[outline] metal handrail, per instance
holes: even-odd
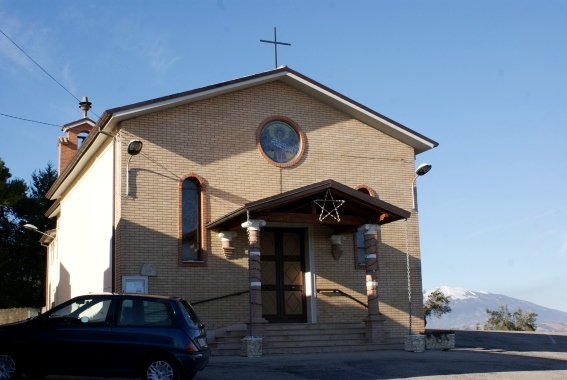
[[[218,297],[208,299],[194,302],[191,302],[191,305],[195,305],[213,301],[240,295],[245,294],[249,292],[249,290],[244,290],[246,291],[243,291],[226,295]]]
[[[367,308],[369,306],[347,293],[339,289],[317,289],[317,293],[325,292],[329,292],[338,293],[342,296],[344,296],[354,301]]]
[[[342,296],[344,296],[354,301],[367,308],[369,306],[347,293],[339,289],[317,289],[317,293],[326,292],[338,293]],[[212,298],[195,302],[191,302],[192,305],[195,305],[213,301],[240,295],[245,294],[249,292],[249,290],[239,292],[230,294]]]

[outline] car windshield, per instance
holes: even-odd
[[[181,300],[181,304],[182,304],[186,312],[187,313],[183,313],[183,315],[185,319],[190,326],[193,326],[199,328],[202,324],[194,310],[190,304],[185,300]]]
[[[111,299],[83,299],[77,300],[57,310],[48,316],[50,321],[57,321],[58,323],[67,322],[70,320],[80,321],[83,323],[90,322],[88,323],[104,322],[108,313],[111,302]]]

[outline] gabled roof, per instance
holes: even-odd
[[[75,127],[84,125],[86,124],[94,127],[96,123],[89,118],[84,118],[79,120],[63,125],[65,126],[62,126],[61,130],[65,132]]]
[[[312,97],[361,121],[413,147],[417,154],[435,147],[438,143],[374,111],[319,83],[285,66],[262,73],[233,80],[189,91],[105,111],[113,116],[108,123],[114,125],[121,121],[172,107],[191,103],[275,81],[281,81]]]
[[[333,180],[326,180],[248,203],[226,215],[210,223],[205,227],[215,230],[225,230],[238,229],[248,216],[252,219],[260,219],[270,222],[311,223],[321,223],[333,229],[338,233],[354,232],[360,225],[368,223],[377,224],[383,224],[410,217],[411,213],[402,209]],[[334,206],[339,205],[340,201],[345,202],[336,209],[338,216],[338,220],[332,216]],[[329,202],[327,191],[330,191],[331,195],[335,202]],[[315,205],[314,200],[325,207],[326,212],[322,212],[321,206]],[[327,197],[327,203],[322,202]],[[321,220],[321,216],[327,216]],[[332,215],[327,215],[328,211]]]
[[[208,99],[229,93],[276,81],[280,81],[358,120],[414,148],[415,154],[434,148],[438,143],[402,125],[295,71],[285,65],[273,70],[184,92],[137,103],[108,110],[104,112],[87,138],[83,143],[80,149],[54,184],[47,194],[48,198],[57,198],[61,195],[65,188],[88,161],[93,153],[97,150],[119,125],[123,121],[159,111]]]

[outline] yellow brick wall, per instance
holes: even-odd
[[[365,270],[355,269],[353,234],[344,235],[348,238],[343,243],[344,251],[339,260],[332,258],[329,236],[333,234],[332,229],[319,225],[314,227],[315,243],[316,283],[317,289],[338,289],[352,296],[367,305]],[[367,309],[349,298],[328,292],[322,292],[317,295],[317,308],[318,322],[350,322],[363,320],[367,315]]]
[[[407,210],[412,206],[411,189],[414,167],[413,149],[390,137],[280,82],[275,82],[122,122],[120,134],[121,173],[125,173],[127,158],[125,147],[128,141],[135,138],[144,141],[143,152],[131,160],[130,187],[133,196],[125,197],[125,174],[117,177],[120,210],[116,211],[120,218],[117,228],[120,275],[139,275],[143,263],[153,263],[158,275],[149,279],[150,292],[183,296],[193,302],[246,290],[248,281],[245,230],[240,228],[233,242],[235,248],[234,257],[226,260],[216,233],[209,231],[205,237],[207,249],[207,265],[203,267],[182,267],[178,265],[179,209],[179,180],[189,173],[197,174],[206,181],[206,222],[212,221],[240,207],[245,203],[327,179],[332,179],[352,187],[363,184],[372,188],[380,199]],[[408,316],[405,222],[399,221],[382,228],[379,257],[381,310],[386,316],[388,329],[394,335],[407,334]],[[329,237],[333,232],[320,224],[313,227],[315,253],[316,281],[318,287],[338,287],[366,303],[364,270],[355,270],[354,247],[351,235],[344,244],[345,254],[336,262],[331,255]],[[302,159],[291,168],[279,168],[267,162],[256,148],[256,131],[263,119],[276,115],[285,116],[296,122],[306,137],[306,147]],[[248,294],[195,306],[197,312],[210,329],[246,321],[248,313]],[[347,298],[319,294],[317,300],[319,321],[360,321],[365,315],[363,308]],[[421,283],[417,217],[408,219],[408,228],[412,259],[412,290],[415,302],[414,313],[421,304]],[[421,318],[414,319],[414,327]]]

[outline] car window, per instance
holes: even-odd
[[[194,327],[198,327],[202,324],[198,317],[196,313],[192,307],[187,301],[182,299],[181,303],[183,306],[185,312],[183,314],[184,318],[190,326]]]
[[[71,303],[49,315],[48,320],[53,324],[104,324],[111,304],[111,299],[96,298],[94,299],[82,299]]]
[[[166,327],[174,325],[173,313],[169,302],[135,299],[127,299],[122,302],[120,310],[120,315],[118,321],[118,326],[161,326]]]

